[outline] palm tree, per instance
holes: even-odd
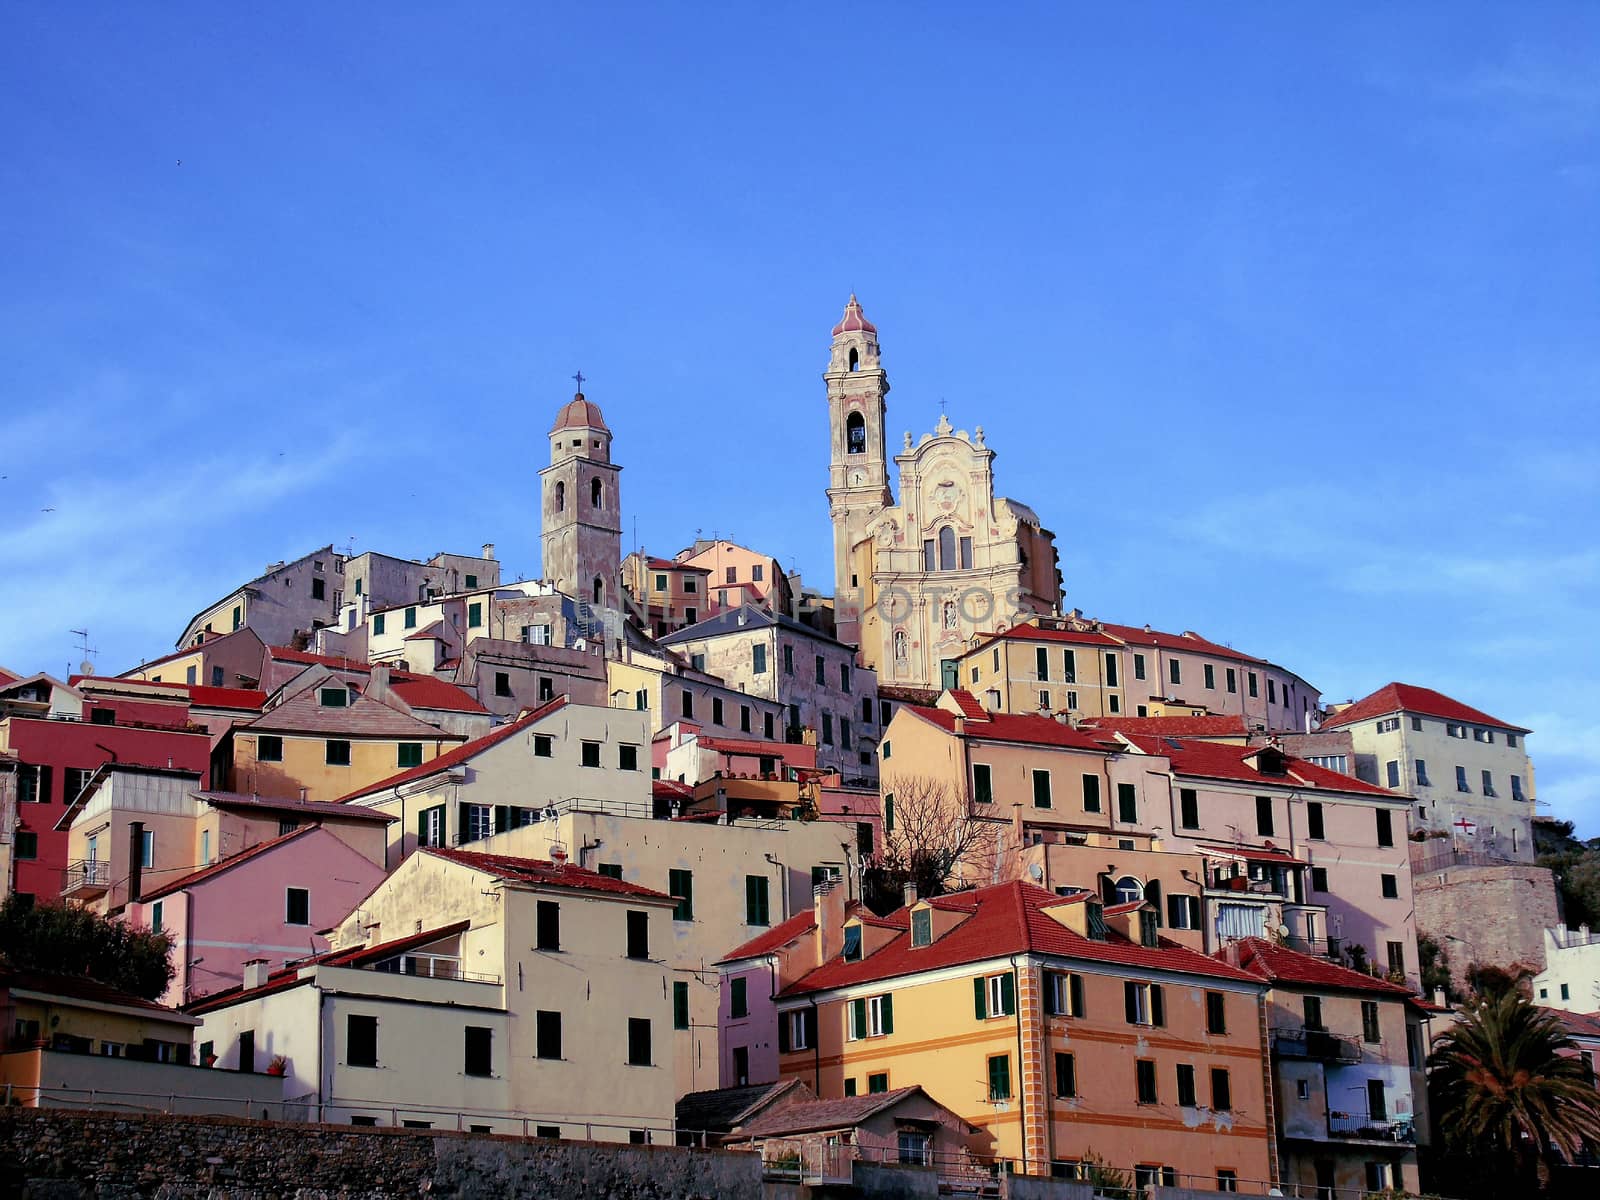
[[[1553,1011],[1535,1007],[1518,988],[1485,993],[1468,1004],[1458,1025],[1438,1038],[1428,1060],[1428,1082],[1436,1126],[1442,1133],[1446,1150],[1462,1169],[1462,1181],[1471,1181],[1487,1195],[1532,1194],[1547,1187],[1552,1166],[1575,1158],[1586,1140],[1600,1143],[1600,1096],[1576,1048]]]

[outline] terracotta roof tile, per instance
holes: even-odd
[[[1030,624],[1020,624],[986,635],[987,639],[978,646],[978,651],[998,640],[1043,641],[1057,643],[1114,647],[1121,645],[1117,640],[1100,632],[1042,627]]]
[[[141,1010],[179,1018],[177,1010],[86,977],[18,968],[0,960],[0,990],[16,989]]]
[[[287,647],[275,646],[267,649],[269,660],[306,665],[326,665],[332,669],[367,674],[372,668],[364,661],[343,656],[320,655]]]
[[[1287,774],[1280,776],[1263,772],[1245,760],[1271,748],[1259,746],[1244,748],[1234,745],[1199,740],[1124,734],[1129,742],[1144,753],[1168,757],[1175,774],[1232,781],[1293,787],[1301,786],[1382,798],[1400,802],[1409,800],[1404,795],[1286,754],[1282,756]]]
[[[260,711],[267,699],[267,693],[261,690],[193,685],[189,687],[190,705],[200,707]]]
[[[255,731],[419,740],[462,740],[462,735],[447,732],[364,696],[359,696],[345,707],[324,707],[318,698],[322,688],[313,686],[263,713],[260,717],[240,727]]]
[[[1373,693],[1329,716],[1323,723],[1324,728],[1344,726],[1365,720],[1402,712],[1434,717],[1452,722],[1488,726],[1526,734],[1531,730],[1510,724],[1431,689],[1392,681]]]
[[[1085,719],[1085,726],[1112,732],[1142,733],[1154,736],[1191,737],[1222,736],[1244,736],[1248,731],[1243,715],[1229,714],[1222,715],[1146,717],[1095,717]]]
[[[932,1100],[919,1084],[882,1092],[835,1099],[822,1099],[786,1104],[757,1116],[746,1125],[735,1127],[733,1140],[745,1137],[782,1137],[786,1135],[851,1128],[915,1095]]]
[[[1241,966],[1247,971],[1273,983],[1348,991],[1383,993],[1401,1001],[1412,994],[1407,988],[1259,938],[1244,938],[1237,943]],[[1216,956],[1220,961],[1229,951],[1221,949]]]
[[[1126,749],[1108,735],[1084,729],[1075,729],[1054,719],[1040,716],[996,713],[985,715],[985,719],[967,718],[966,735],[988,740],[1086,750],[1098,752],[1121,751]],[[956,715],[943,709],[908,705],[902,710],[911,712],[948,732],[953,732]]]
[[[447,711],[485,714],[489,711],[461,688],[444,680],[426,675],[396,672],[391,675],[390,686],[392,693],[411,707]]]
[[[1140,627],[1101,622],[1101,628],[1117,639],[1132,645],[1156,647],[1184,652],[1203,654],[1255,664],[1272,665],[1266,660],[1209,640],[1191,631],[1177,634]]]
[[[784,921],[729,951],[718,961],[726,963],[748,958],[763,957],[786,945],[797,938],[811,933],[815,928],[814,912],[807,909],[799,912]]]
[[[564,888],[675,902],[674,898],[663,893],[570,864],[558,865],[548,861],[497,855],[444,847],[424,847],[420,852],[494,875],[498,878],[540,886]]]
[[[193,795],[214,807],[220,808],[254,810],[276,813],[292,813],[320,819],[356,820],[387,824],[399,819],[371,809],[345,805],[337,801],[317,801],[220,791],[196,791]]]

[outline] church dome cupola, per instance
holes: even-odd
[[[832,335],[836,338],[842,334],[855,332],[877,334],[876,326],[866,319],[856,296],[852,293],[849,298],[842,319],[832,328]]]
[[[551,433],[570,428],[582,428],[610,432],[604,420],[600,407],[596,404],[587,400],[583,392],[577,392],[572,400],[560,410]]]
[[[557,462],[569,457],[582,457],[604,462],[609,461],[609,451],[612,434],[605,422],[600,406],[588,400],[580,390],[558,413],[549,435],[551,442],[551,462]]]
[[[830,371],[851,374],[878,369],[879,363],[878,336],[876,326],[866,318],[856,297],[852,292],[841,320],[832,328],[832,347],[830,357]]]

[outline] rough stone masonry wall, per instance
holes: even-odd
[[[1558,924],[1556,891],[1551,871],[1529,865],[1481,867],[1448,867],[1441,871],[1417,872],[1412,879],[1417,932],[1431,935],[1447,953],[1457,987],[1464,987],[1469,960],[1505,968],[1518,961],[1538,971],[1545,967],[1543,930]],[[1449,941],[1447,934],[1462,940]]]

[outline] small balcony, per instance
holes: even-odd
[[[94,899],[104,895],[109,888],[110,862],[105,860],[80,860],[68,864],[62,889],[62,896],[82,900]]]
[[[1363,1056],[1361,1047],[1354,1039],[1331,1033],[1325,1030],[1300,1028],[1287,1028],[1272,1030],[1272,1053],[1278,1057],[1303,1059],[1333,1063],[1354,1064],[1362,1061]]]
[[[1394,1115],[1330,1110],[1328,1117],[1328,1131],[1330,1139],[1411,1144],[1416,1142],[1415,1122],[1410,1115]]]

